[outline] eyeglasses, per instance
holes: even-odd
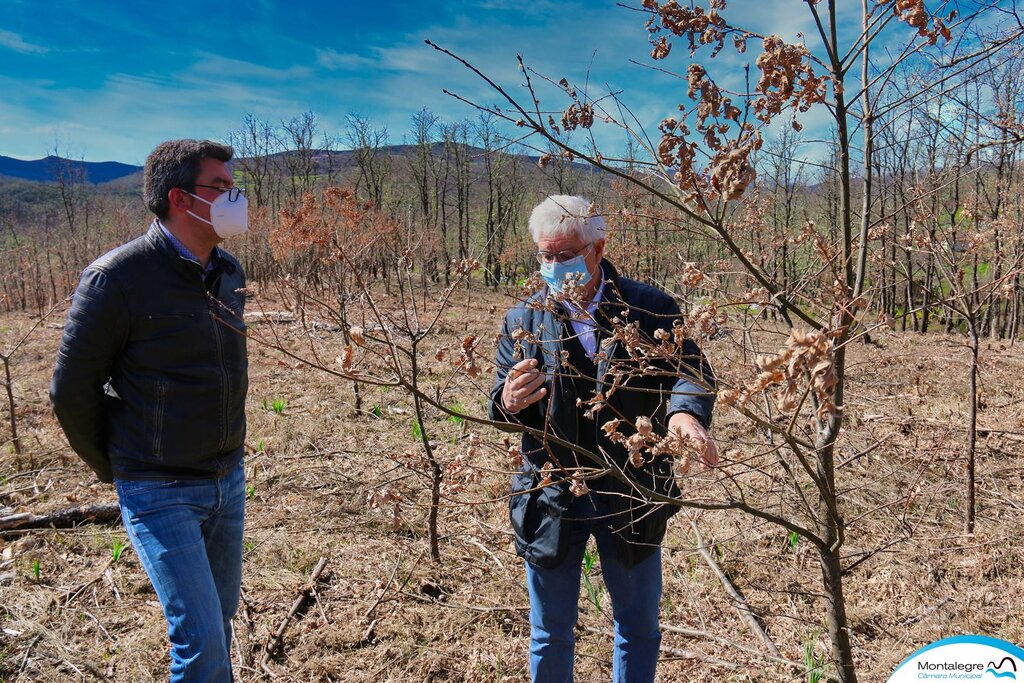
[[[228,193],[228,200],[232,202],[236,201],[240,195],[244,193],[244,188],[236,187],[232,187],[230,188],[196,183],[192,185],[195,188],[199,187],[216,190],[222,194],[226,192]]]
[[[544,264],[559,263],[563,263],[573,258],[590,249],[593,245],[591,242],[580,249],[575,251],[569,250],[565,250],[557,252],[540,251],[535,254],[538,263]]]

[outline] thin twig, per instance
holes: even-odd
[[[759,617],[753,611],[750,606],[715,560],[705,546],[701,535],[695,522],[691,520],[690,525],[696,537],[698,552],[721,582],[725,590],[732,600],[740,615],[751,630],[765,645],[774,656],[781,657],[781,653],[761,625]]]
[[[365,618],[369,618],[377,607],[381,604],[396,575],[402,560],[402,554],[400,552],[394,568],[389,579],[375,602],[366,612],[364,616]]]
[[[283,645],[283,636],[291,622],[314,592],[315,585],[328,563],[327,556],[321,557],[311,573],[309,583],[301,589],[299,596],[295,599],[289,612],[281,622],[274,636],[267,642],[265,655],[260,666],[269,674],[275,676],[268,666],[270,661]]]
[[[495,554],[478,541],[472,538],[466,538],[465,540],[477,547],[492,559],[499,568],[504,571],[506,568]]]
[[[692,638],[701,638],[715,642],[770,661],[794,668],[802,670],[804,665],[802,663],[786,659],[782,657],[767,653],[706,631],[679,627],[661,624],[662,631],[673,633]]]

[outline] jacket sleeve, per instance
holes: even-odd
[[[684,342],[680,355],[670,363],[676,378],[671,389],[671,395],[666,412],[666,421],[675,413],[683,412],[695,416],[706,429],[711,427],[713,410],[716,397],[716,380],[713,370],[698,344],[688,337]],[[673,322],[681,318],[681,312],[674,300],[670,299],[665,314],[660,318],[665,323],[659,326],[671,331]]]
[[[55,414],[72,448],[103,482],[112,482],[113,478],[105,440],[105,404],[108,399],[103,388],[109,380],[116,355],[123,348],[128,336],[128,316],[123,290],[102,270],[89,268],[83,274],[69,310],[49,392]]]
[[[491,392],[488,408],[489,418],[496,422],[511,425],[521,425],[540,430],[543,426],[543,415],[540,407],[545,401],[541,400],[516,413],[508,413],[502,403],[502,394],[509,370],[518,362],[533,355],[534,344],[524,340],[521,344],[524,353],[517,359],[515,351],[516,340],[512,337],[516,330],[522,328],[529,330],[529,310],[522,307],[516,307],[507,314],[498,340],[496,356],[496,382]],[[511,427],[508,431],[515,431]]]

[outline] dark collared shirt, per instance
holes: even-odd
[[[179,240],[173,235],[159,219],[154,220],[169,240],[176,250],[180,257],[201,264],[201,261]],[[219,261],[219,251],[215,246],[211,253],[210,258],[204,270],[204,275],[212,271],[217,265]]]

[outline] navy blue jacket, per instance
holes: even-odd
[[[603,341],[597,367],[597,392],[606,391],[613,380],[608,371],[628,370],[629,376],[609,398],[593,420],[582,415],[587,406],[577,407],[577,399],[587,400],[592,396],[576,396],[574,382],[559,361],[563,356],[564,309],[560,303],[547,302],[546,289],[508,311],[497,347],[496,378],[489,405],[490,418],[522,431],[523,469],[513,476],[510,515],[518,554],[538,566],[555,566],[564,558],[571,520],[563,518],[574,498],[564,477],[555,472],[552,485],[541,487],[540,467],[553,458],[564,467],[596,466],[593,460],[545,437],[549,435],[574,445],[582,441],[579,429],[595,430],[601,464],[613,466],[638,485],[666,496],[679,497],[669,456],[657,456],[638,469],[629,464],[627,448],[606,438],[600,427],[610,419],[623,418],[622,433],[627,436],[635,432],[627,423],[641,416],[650,417],[656,434],[666,435],[668,418],[679,411],[691,414],[710,428],[714,398],[714,374],[696,343],[688,339],[672,358],[633,358],[620,340]],[[648,557],[663,539],[668,518],[679,510],[675,505],[643,502],[627,483],[607,475],[589,484],[592,489],[613,495],[606,495],[620,559],[630,566]],[[624,324],[636,323],[643,341],[656,345],[655,330],[671,330],[681,313],[673,298],[661,290],[618,275],[609,261],[602,261],[606,282],[597,320],[600,329],[611,331],[614,317]],[[547,377],[547,394],[541,400],[513,415],[504,411],[501,397],[508,370],[519,361],[533,357]]]
[[[217,266],[205,276],[199,263],[181,257],[155,222],[146,234],[102,256],[84,270],[69,311],[49,393],[56,416],[74,450],[104,482],[120,479],[193,479],[221,477],[240,462],[244,450],[247,373],[246,332],[243,316],[245,277],[239,262],[221,249]]]

